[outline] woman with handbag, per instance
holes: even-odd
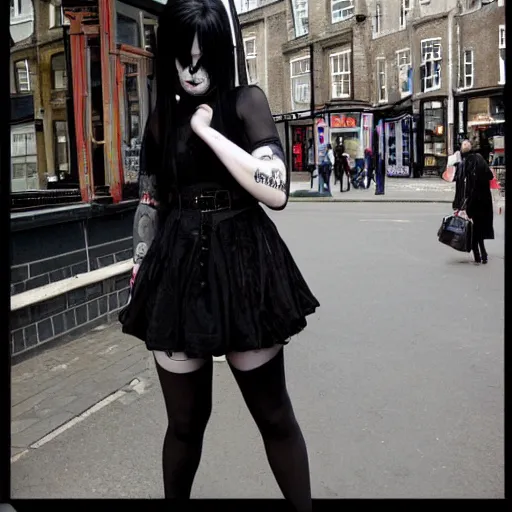
[[[456,186],[455,198],[452,205],[455,210],[465,210],[468,217],[473,221],[472,248],[475,263],[487,264],[488,260],[488,254],[485,247],[484,240],[489,239],[494,239],[493,216],[493,207],[490,183],[493,178],[493,174],[484,158],[479,153],[473,152],[470,141],[464,140],[461,146],[461,153],[462,161],[458,164],[454,179]]]

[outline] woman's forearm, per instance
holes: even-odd
[[[281,159],[273,158],[269,154],[264,155],[267,159],[260,159],[248,153],[225,137],[213,128],[206,126],[197,131],[198,136],[210,147],[240,185],[258,200],[270,207],[278,208],[286,204],[286,171],[284,163]]]

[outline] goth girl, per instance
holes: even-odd
[[[188,499],[200,460],[204,432],[212,409],[212,356],[224,355],[262,436],[271,468],[283,493],[297,511],[312,510],[307,450],[287,392],[284,371],[283,346],[306,326],[306,318],[320,305],[309,289],[279,233],[259,203],[277,211],[284,208],[288,200],[289,178],[281,145],[265,95],[257,86],[248,86],[238,21],[232,0],[170,0],[159,18],[156,63],[157,107],[147,123],[141,155],[140,204],[136,214],[134,232],[134,269],[130,302],[120,314],[124,332],[142,339],[154,355],[169,420],[163,451],[165,497]]]

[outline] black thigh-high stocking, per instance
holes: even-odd
[[[263,439],[268,460],[281,491],[285,497],[297,512],[310,512],[312,507],[308,455],[305,442],[300,428],[296,420],[290,399],[286,388],[283,350],[281,350],[271,360],[256,368],[248,371],[241,371],[229,364],[250,412],[254,419]]]
[[[204,433],[211,413],[212,405],[212,361],[208,360],[199,370],[187,373],[172,373],[164,369],[157,363],[157,370],[164,397],[169,422],[165,437],[163,451],[163,468],[165,499],[189,499],[193,482],[201,457]]]

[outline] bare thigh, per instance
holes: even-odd
[[[284,346],[279,344],[272,347],[252,351],[240,352],[230,352],[227,357],[231,365],[239,371],[248,371],[253,370],[265,364],[275,357]]]
[[[181,374],[194,372],[198,370],[206,363],[206,359],[200,358],[188,358],[184,352],[175,352],[169,353],[162,351],[153,351],[156,362],[160,367],[171,373]]]

